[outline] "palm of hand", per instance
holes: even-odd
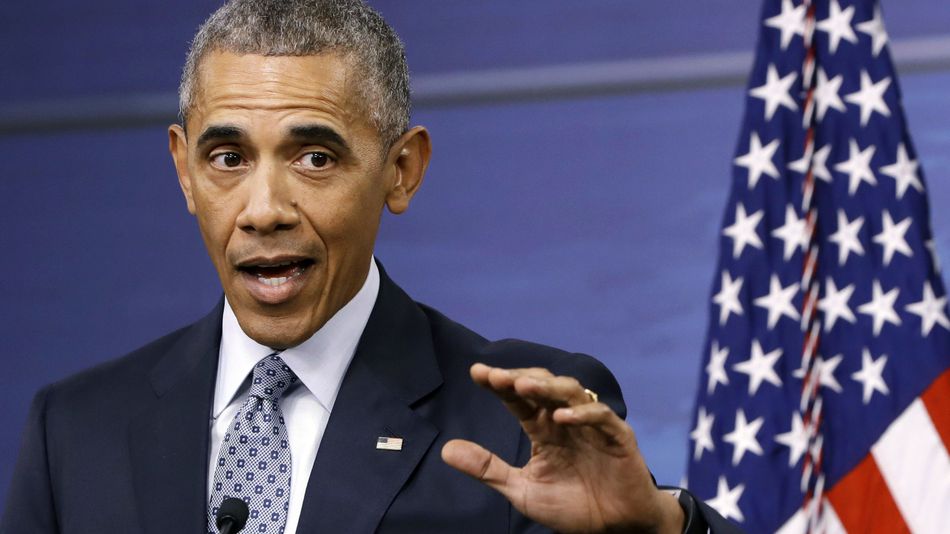
[[[637,503],[651,503],[650,497],[641,486],[644,479],[650,479],[646,468],[636,451],[635,439],[632,433],[615,437],[590,427],[563,426],[555,423],[552,410],[540,409],[532,419],[522,420],[522,426],[532,442],[532,454],[527,464],[509,478],[513,505],[529,518],[542,522],[560,532],[603,532],[616,525],[624,523]]]

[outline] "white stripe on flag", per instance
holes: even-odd
[[[822,515],[820,532],[824,534],[847,534],[847,531],[841,522],[836,512],[830,502],[826,499],[824,502],[824,506]]]
[[[950,457],[922,401],[918,398],[892,423],[872,448],[872,454],[896,504],[909,528],[915,533],[940,532],[947,526],[947,510],[950,505]]]
[[[830,502],[825,498],[823,505],[822,519],[818,531],[824,534],[847,534],[846,530],[840,521]],[[807,532],[808,522],[807,516],[804,510],[800,509],[792,516],[786,522],[780,529],[776,531],[776,534],[804,534]]]
[[[776,534],[804,534],[808,524],[806,515],[802,509],[799,509],[795,514],[788,519],[776,532]]]

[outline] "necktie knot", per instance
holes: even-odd
[[[264,400],[278,400],[298,378],[276,352],[260,360],[254,367],[249,395]]]

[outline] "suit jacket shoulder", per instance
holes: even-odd
[[[61,411],[100,414],[104,416],[126,415],[129,411],[129,401],[134,398],[151,394],[151,388],[147,387],[151,371],[158,363],[186,333],[197,325],[189,325],[156,339],[121,357],[101,363],[50,385],[45,388],[47,399],[47,417],[59,417]]]
[[[585,386],[598,393],[599,397],[613,409],[623,419],[626,415],[626,409],[619,384],[609,370],[599,360],[586,354],[569,352],[558,348],[519,339],[488,340],[429,306],[417,303],[427,318],[432,330],[432,338],[440,349],[439,353],[453,360],[447,367],[463,366],[467,370],[472,364],[479,362],[494,366],[510,368],[543,367],[558,375],[572,376]]]

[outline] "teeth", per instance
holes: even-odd
[[[263,276],[258,276],[258,280],[263,283],[272,287],[277,287],[288,281],[289,279],[294,278],[301,275],[303,271],[302,270],[298,270],[289,276],[272,278],[268,278]]]

